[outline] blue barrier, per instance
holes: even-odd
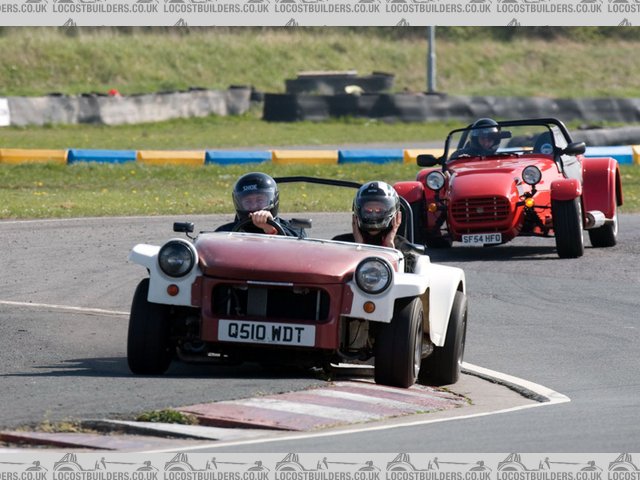
[[[361,150],[340,150],[338,153],[338,163],[354,163],[363,162],[376,163],[380,164],[393,162],[402,163],[404,156],[404,151],[401,149],[363,149]]]
[[[616,159],[619,164],[634,164],[634,157],[633,148],[630,146],[593,146],[586,148],[585,157],[612,157]]]
[[[124,150],[92,150],[70,149],[68,152],[67,163],[70,164],[81,162],[110,163],[123,163],[136,161],[136,151]]]
[[[205,157],[205,164],[216,164],[227,165],[234,164],[257,163],[270,162],[272,159],[272,151],[231,151],[211,150],[206,152]]]

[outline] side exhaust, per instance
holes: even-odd
[[[585,229],[594,229],[599,228],[606,224],[614,223],[612,219],[607,219],[603,212],[595,210],[593,211],[589,211],[585,213]]]

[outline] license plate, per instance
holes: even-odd
[[[502,238],[501,233],[484,233],[480,234],[476,234],[462,235],[462,243],[466,245],[474,245],[479,246],[491,244],[498,244],[502,243]]]
[[[237,321],[220,319],[218,329],[218,339],[221,341],[283,345],[306,346],[315,346],[315,326],[311,325],[272,323],[245,321]]]

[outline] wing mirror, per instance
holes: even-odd
[[[568,155],[575,155],[584,154],[586,150],[586,146],[585,142],[572,142],[564,149],[563,149],[562,153]]]
[[[190,222],[174,222],[173,227],[173,231],[179,233],[192,233],[194,230],[194,223]]]
[[[431,154],[419,154],[417,157],[417,165],[423,167],[432,167],[441,164],[441,158],[437,158]]]
[[[308,229],[312,228],[312,219],[292,218],[289,222],[292,227],[299,229]]]

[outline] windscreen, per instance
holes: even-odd
[[[553,155],[555,145],[554,136],[547,125],[507,125],[500,124],[495,126],[461,129],[450,132],[447,142],[447,161],[464,158],[499,156],[516,156],[534,153],[548,155]]]

